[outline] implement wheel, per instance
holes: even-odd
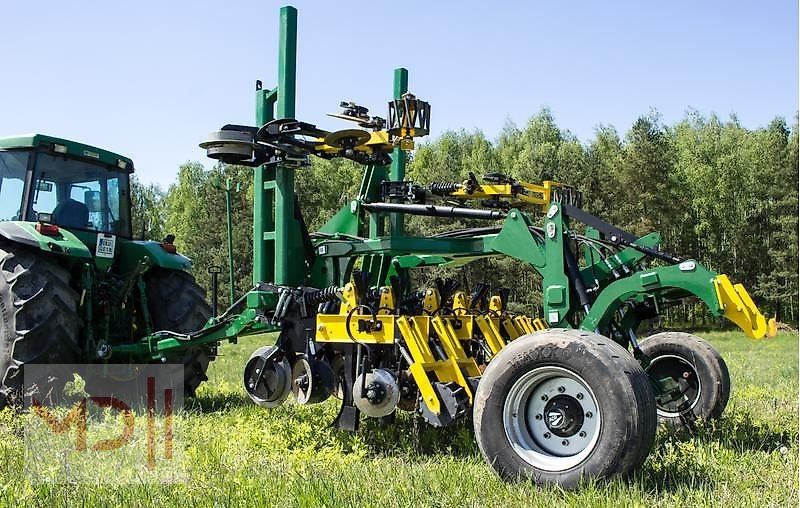
[[[549,329],[520,337],[512,342],[493,359],[482,376],[475,396],[474,423],[477,442],[486,461],[506,480],[529,479],[540,485],[555,484],[565,489],[575,489],[582,481],[628,474],[643,462],[652,446],[657,423],[654,397],[646,374],[627,350],[603,336],[577,330]]]
[[[656,386],[660,388],[660,393],[656,394],[656,402],[659,421],[671,426],[680,427],[691,427],[696,419],[715,419],[720,417],[726,407],[730,393],[730,378],[728,368],[719,353],[704,339],[687,333],[677,332],[665,332],[653,335],[641,342],[640,348],[650,359],[650,364],[646,370]]]

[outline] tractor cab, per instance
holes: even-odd
[[[134,166],[130,159],[90,146],[58,138],[36,134],[27,136],[0,138],[0,221],[42,222],[68,229],[73,232],[101,232],[131,238],[129,179]]]

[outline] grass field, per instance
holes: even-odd
[[[29,415],[14,415],[7,410],[0,414],[0,505],[155,505],[390,506],[551,506],[572,505],[609,506],[798,506],[798,337],[785,332],[770,340],[750,341],[739,333],[714,333],[705,335],[719,348],[730,367],[734,392],[723,418],[690,436],[660,430],[648,460],[634,479],[594,484],[576,492],[537,488],[528,483],[508,484],[501,482],[481,459],[468,425],[435,430],[404,412],[394,426],[382,427],[371,421],[364,422],[359,434],[351,435],[327,427],[338,409],[334,401],[304,407],[291,403],[270,411],[251,405],[239,384],[243,361],[258,344],[252,339],[221,347],[222,356],[211,365],[210,378],[185,413],[176,418],[176,471],[168,482],[136,477],[143,468],[141,462],[124,466],[110,453],[94,452],[92,459],[101,479],[94,482],[33,482],[25,472],[25,449],[21,429]]]

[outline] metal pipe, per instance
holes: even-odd
[[[370,212],[389,212],[402,213],[413,215],[436,217],[467,218],[477,219],[498,220],[506,216],[505,212],[498,210],[477,209],[460,207],[427,205],[413,204],[385,203],[380,202],[378,203],[362,203],[361,207]]]
[[[226,199],[227,231],[228,264],[229,272],[229,292],[230,296],[229,300],[229,304],[233,304],[235,297],[235,287],[234,274],[233,251],[232,226],[231,183],[231,179],[229,177],[226,181],[225,195]]]
[[[390,169],[390,181],[402,181],[405,179],[406,159],[406,152],[398,148],[394,148],[392,154],[392,161]],[[408,71],[404,68],[397,68],[394,70],[393,99],[401,99],[404,94],[408,92]],[[404,223],[402,214],[392,214],[390,217],[390,236],[401,236],[403,232]]]

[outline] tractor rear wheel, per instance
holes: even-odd
[[[659,421],[674,427],[691,427],[696,419],[715,419],[721,416],[729,400],[731,386],[728,368],[721,356],[707,341],[694,335],[680,332],[663,332],[651,336],[641,342],[640,346],[643,353],[649,357],[650,363],[646,370],[656,386],[664,387],[656,400]]]
[[[473,422],[477,441],[483,456],[502,478],[509,480],[526,479],[542,485],[554,484],[566,489],[576,488],[582,481],[629,474],[644,461],[653,443],[657,424],[654,397],[646,374],[629,352],[609,339],[593,333],[564,329],[549,329],[520,337],[512,342],[491,361],[480,380],[475,398]]]
[[[145,275],[146,294],[154,331],[167,330],[183,333],[193,332],[202,328],[211,315],[211,309],[205,298],[205,292],[197,283],[191,274],[178,270],[153,269]],[[210,362],[214,355],[213,350],[207,347],[196,347],[167,358],[169,363],[183,364],[183,387],[185,395],[194,396],[199,385],[208,379],[206,373]]]
[[[59,397],[65,383],[71,379],[50,375],[45,379],[31,379],[24,371],[27,364],[73,364],[80,360],[80,352],[78,342],[81,320],[78,313],[79,295],[70,285],[70,273],[50,256],[29,247],[2,241],[0,245],[0,406],[21,404],[23,395],[37,394],[37,398],[50,399]]]

